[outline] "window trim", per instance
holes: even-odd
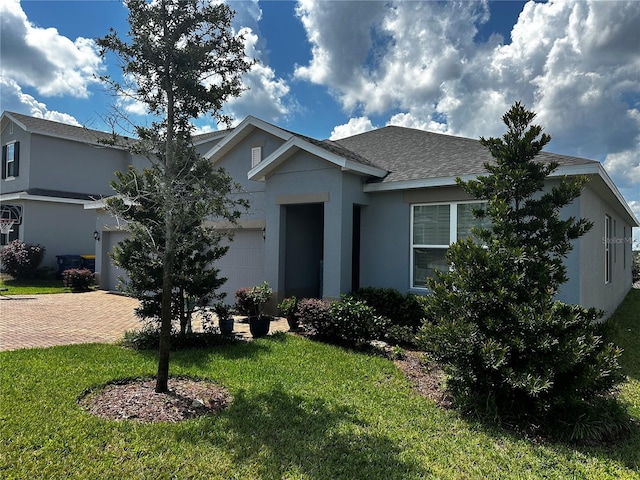
[[[19,172],[19,141],[12,141],[2,146],[2,179],[11,180],[18,176]],[[10,151],[12,153],[11,160],[9,156]],[[10,167],[12,171],[10,175],[9,173]]]
[[[427,202],[410,204],[410,229],[409,268],[409,289],[425,291],[429,289],[425,286],[419,286],[415,285],[414,269],[415,249],[442,249],[446,251],[452,244],[458,241],[457,235],[458,223],[458,205],[469,204],[482,204],[486,205],[488,201],[469,200],[464,201],[446,202]],[[449,206],[449,242],[447,245],[433,244],[414,244],[414,231],[415,207],[426,206],[442,206],[444,205]]]
[[[612,280],[612,265],[613,263],[611,243],[611,231],[612,227],[611,223],[612,219],[608,214],[605,214],[604,221],[604,284],[610,284]]]
[[[251,169],[255,168],[262,160],[262,148],[261,146],[251,147]]]

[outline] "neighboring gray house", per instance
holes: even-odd
[[[417,130],[391,126],[336,141],[321,141],[295,134],[253,117],[249,117],[205,154],[215,164],[225,168],[242,187],[251,204],[250,212],[243,218],[228,252],[220,264],[222,275],[229,279],[224,289],[230,302],[236,289],[268,281],[279,300],[285,296],[336,298],[361,286],[392,287],[404,292],[426,293],[425,280],[437,268],[447,268],[444,255],[448,245],[467,233],[474,220],[471,214],[472,200],[455,184],[455,177],[470,179],[484,173],[483,163],[491,160],[489,153],[478,141]],[[640,224],[599,162],[543,152],[539,159],[556,161],[561,165],[553,177],[587,175],[591,180],[580,197],[566,208],[566,214],[589,218],[595,227],[577,242],[566,262],[570,279],[558,296],[564,301],[602,309],[610,315],[631,287],[631,243],[624,241]],[[115,289],[118,274],[107,258],[115,240],[127,234],[117,230],[112,219],[99,214],[98,225],[102,240],[96,250],[101,287]]]
[[[95,212],[84,209],[84,203],[114,194],[109,184],[114,177],[114,171],[124,170],[131,164],[141,163],[141,159],[133,159],[126,149],[104,145],[98,141],[111,136],[107,133],[10,112],[4,112],[0,118],[0,143],[2,147],[2,173],[0,183],[0,215],[19,217],[8,235],[0,235],[0,248],[17,237],[26,243],[38,243],[46,246],[47,252],[43,265],[55,268],[57,264],[56,255],[72,255],[94,254],[96,249],[94,235],[96,224]],[[203,151],[208,150],[228,132],[216,132],[196,137],[196,145]]]

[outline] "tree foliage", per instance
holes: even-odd
[[[114,52],[122,63],[124,85],[108,77],[103,77],[118,94],[144,104],[153,120],[149,126],[135,126],[138,141],[132,146],[135,152],[147,157],[154,166],[145,173],[132,176],[131,181],[144,178],[149,191],[130,185],[130,203],[142,205],[149,196],[152,208],[161,205],[162,218],[159,223],[151,210],[138,216],[140,228],[132,227],[134,235],[154,248],[148,259],[162,271],[161,317],[158,371],[156,391],[167,392],[168,383],[171,325],[175,308],[174,281],[184,270],[180,271],[181,246],[186,234],[185,213],[204,213],[198,205],[183,207],[185,201],[194,201],[189,195],[189,183],[193,178],[190,159],[194,159],[191,140],[192,120],[208,113],[218,121],[229,123],[230,119],[222,110],[226,101],[242,93],[241,75],[250,69],[254,62],[245,58],[243,38],[232,31],[231,24],[233,13],[227,5],[211,3],[205,0],[159,0],[153,3],[142,0],[127,0],[130,30],[128,41],[122,40],[114,30],[98,41],[102,54]],[[155,235],[152,242],[143,239],[144,235]]]
[[[554,297],[567,278],[564,259],[572,247],[571,242],[591,229],[591,221],[561,216],[561,210],[579,196],[587,180],[581,177],[549,181],[549,177],[558,167],[557,162],[536,162],[536,157],[551,138],[540,127],[532,124],[535,114],[517,103],[502,117],[509,131],[501,138],[480,139],[496,162],[484,165],[489,174],[468,182],[457,182],[470,196],[487,201],[486,208],[474,212],[477,217],[491,220],[488,227],[472,229],[479,241],[461,240],[451,246],[446,254],[451,271],[439,273],[428,285],[432,292],[427,301],[428,320],[421,332],[422,343],[429,354],[443,365],[448,377],[448,387],[459,404],[492,419],[560,427],[564,432],[591,431],[574,428],[587,417],[584,412],[606,403],[621,378],[618,364],[619,348],[603,342],[595,322],[602,314],[598,311],[556,301]],[[595,435],[610,433],[599,430]]]
[[[229,236],[228,230],[221,230],[205,220],[210,217],[234,223],[247,205],[243,199],[233,199],[232,193],[239,188],[224,171],[215,169],[209,161],[192,152],[192,156],[185,158],[185,170],[189,171],[181,178],[184,183],[180,196],[182,200],[177,207],[176,234],[180,240],[174,252],[172,319],[178,319],[181,334],[191,331],[191,316],[195,308],[210,305],[223,297],[217,291],[227,279],[220,277],[215,262],[227,253],[228,247],[220,242]],[[161,174],[156,166],[140,171],[132,167],[125,172],[118,172],[112,186],[119,195],[107,201],[110,211],[126,221],[131,235],[114,248],[113,255],[114,263],[127,271],[129,275],[123,289],[140,300],[140,307],[135,311],[140,317],[156,321],[161,318],[161,309],[163,268],[161,251],[164,244],[164,199],[159,181]],[[125,200],[136,198],[135,204]]]

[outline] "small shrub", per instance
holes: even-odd
[[[15,279],[33,278],[37,276],[38,269],[44,258],[47,249],[43,246],[38,244],[28,244],[16,239],[11,242],[0,251],[0,261],[2,264],[3,270]]]
[[[360,342],[383,338],[386,327],[390,324],[387,318],[375,314],[374,310],[365,301],[349,296],[345,296],[339,301],[331,304],[330,313],[332,320],[332,328],[338,338],[352,342]]]
[[[259,285],[249,288],[242,288],[236,291],[235,296],[236,300],[235,309],[240,315],[251,316],[262,316],[265,306],[270,299],[273,292],[268,283],[266,281]]]
[[[331,334],[333,324],[329,310],[330,308],[330,303],[324,300],[316,299],[303,299],[298,302],[296,313],[301,324],[315,333],[322,335],[320,332],[327,332]]]
[[[404,294],[393,288],[385,288],[367,287],[358,289],[353,295],[357,298],[363,300],[372,308],[376,314],[390,320],[388,327],[382,338],[390,342],[408,345],[415,345],[416,341],[415,337],[425,318],[425,304],[424,297],[410,293]]]
[[[62,273],[64,285],[70,288],[74,291],[88,291],[94,282],[94,273],[87,269],[68,269]]]
[[[237,311],[240,315],[249,316],[252,304],[251,300],[249,296],[249,288],[240,288],[235,293],[235,299],[236,301],[235,306]]]
[[[291,316],[295,316],[296,314],[298,300],[295,296],[291,296],[282,300],[278,305],[278,308],[282,315],[286,317]]]

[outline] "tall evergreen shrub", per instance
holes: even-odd
[[[485,166],[489,174],[472,181],[457,183],[472,197],[487,201],[486,209],[475,211],[476,216],[491,219],[491,226],[472,231],[480,242],[467,239],[453,244],[446,254],[451,271],[441,272],[427,284],[433,293],[427,301],[427,321],[421,331],[421,341],[426,351],[442,365],[448,375],[448,387],[458,404],[487,418],[531,426],[540,425],[555,434],[574,439],[598,439],[617,434],[627,427],[611,394],[622,379],[617,362],[621,352],[615,345],[603,342],[596,322],[602,312],[560,302],[554,299],[561,284],[568,281],[563,261],[572,247],[572,242],[593,227],[588,220],[561,217],[560,210],[579,196],[588,179],[582,178],[561,178],[545,186],[545,182],[558,167],[556,162],[541,162],[534,159],[551,139],[540,126],[532,125],[535,114],[517,103],[502,117],[509,131],[501,138],[480,139],[495,161]]]

